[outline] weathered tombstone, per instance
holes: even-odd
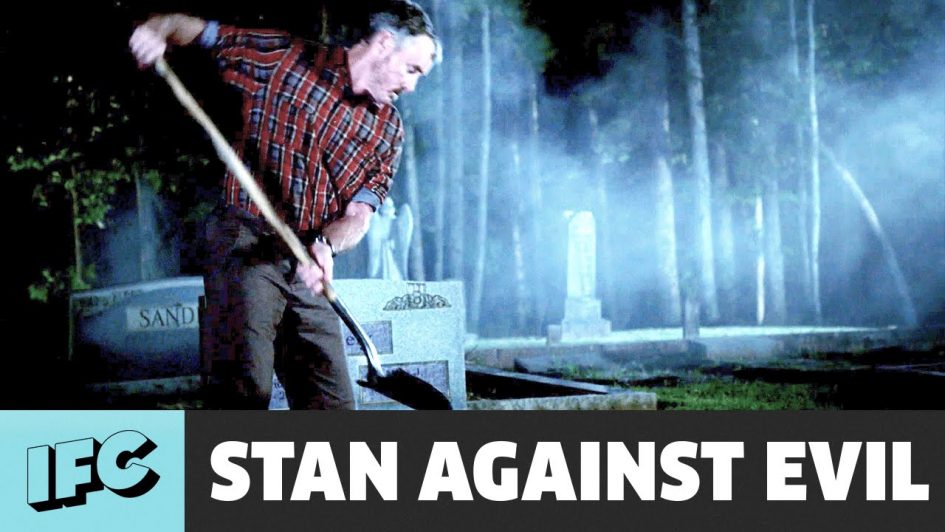
[[[92,389],[105,389],[114,394],[146,393],[175,393],[199,388],[200,374],[199,302],[204,293],[202,277],[178,277],[73,293],[70,299],[71,334],[70,339],[70,357]]]
[[[118,395],[145,393],[171,394],[198,390],[201,383],[199,302],[204,293],[202,277],[179,277],[75,293],[71,298],[72,332],[70,354],[92,387]],[[466,408],[464,344],[465,316],[462,282],[417,283],[376,280],[336,280],[335,287],[353,314],[362,324],[375,344],[386,369],[400,367],[423,378],[447,394],[456,409]],[[355,401],[358,409],[397,409],[401,405],[354,383]],[[366,359],[351,334],[345,330],[348,368],[354,382],[366,375]],[[284,389],[276,385],[269,408],[286,408]]]
[[[552,343],[573,339],[605,336],[611,333],[611,323],[601,318],[601,301],[595,297],[596,275],[596,232],[595,223],[592,213],[585,211],[575,213],[568,224],[568,248],[567,293],[564,319],[560,325],[549,326],[548,339]]]
[[[376,346],[384,369],[401,368],[422,378],[436,387],[449,397],[454,409],[464,409],[466,405],[465,362],[463,343],[465,334],[465,308],[462,283],[457,281],[423,283],[369,279],[346,279],[333,282],[336,290],[353,315],[362,325]],[[357,409],[392,409],[407,408],[378,393],[353,383],[355,401]],[[366,359],[352,334],[343,326],[349,373],[354,381],[365,377],[367,372]],[[287,408],[281,386],[275,386],[270,409]]]

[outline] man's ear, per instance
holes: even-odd
[[[378,31],[375,37],[375,43],[383,56],[389,55],[396,47],[396,38],[394,34],[388,30],[383,29]]]

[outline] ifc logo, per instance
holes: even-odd
[[[128,498],[138,497],[150,491],[161,477],[155,471],[138,463],[130,463],[133,458],[142,460],[157,448],[156,444],[140,432],[127,430],[114,433],[101,444],[93,438],[88,438],[56,443],[54,448],[47,445],[32,447],[27,450],[27,503],[38,512],[86,504],[86,494],[106,487],[115,494]]]

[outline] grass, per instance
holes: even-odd
[[[720,371],[711,373],[699,369],[680,372],[645,371],[640,368],[626,368],[616,371],[565,365],[556,373],[556,377],[621,387],[639,391],[656,393],[660,410],[805,410],[830,408],[830,385],[820,384],[773,383],[769,382],[740,380],[731,376],[732,368],[722,366]],[[639,385],[644,378],[650,380],[650,385]],[[665,377],[665,383],[654,382],[660,380]]]
[[[638,390],[657,393],[659,410],[805,410],[831,408],[817,399],[824,395],[823,385],[803,384],[779,384],[756,381],[750,382],[715,379],[709,379],[702,382],[689,383],[671,387],[657,387],[637,388]]]

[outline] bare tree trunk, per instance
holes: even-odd
[[[528,187],[527,194],[530,216],[532,288],[533,292],[533,313],[535,322],[536,334],[542,335],[547,306],[546,291],[542,289],[544,267],[546,256],[544,252],[543,233],[540,215],[543,211],[543,192],[540,178],[542,170],[539,152],[540,126],[540,118],[538,100],[538,76],[534,75],[529,86],[529,126],[528,153],[529,161],[527,173]]]
[[[736,283],[735,252],[732,207],[728,167],[727,154],[724,146],[720,141],[713,144],[715,151],[713,174],[714,181],[713,198],[715,206],[718,251],[720,310],[723,319],[733,320],[736,312]]]
[[[658,154],[654,161],[657,182],[655,210],[658,271],[657,280],[661,313],[661,322],[667,325],[679,325],[682,316],[681,293],[677,257],[677,245],[675,225],[675,214],[673,178],[667,157]]]
[[[445,100],[447,96],[445,88],[443,68],[436,68],[432,74],[434,101],[434,135],[436,164],[435,169],[435,179],[436,185],[434,203],[434,223],[433,232],[434,264],[433,278],[438,281],[443,279],[444,273],[446,226],[445,218],[447,191],[447,146],[445,130],[446,112]],[[436,27],[442,28],[442,5],[441,0],[434,0],[432,9]]]
[[[405,129],[404,154],[406,175],[407,201],[413,214],[414,221],[409,254],[409,272],[402,272],[406,278],[419,281],[426,281],[426,275],[424,265],[423,234],[422,228],[423,226],[420,206],[421,204],[418,189],[418,174],[415,143],[415,129],[408,117]]]
[[[649,60],[652,72],[648,77],[647,92],[653,95],[652,124],[647,124],[653,133],[650,137],[650,149],[654,173],[656,181],[654,206],[657,272],[656,280],[661,322],[667,325],[678,325],[682,319],[681,287],[678,264],[674,184],[670,164],[670,145],[668,82],[665,70],[667,62],[666,35],[662,29],[655,36],[652,53]],[[687,294],[687,299],[691,299],[692,294]]]
[[[917,315],[907,282],[898,262],[895,251],[880,223],[877,213],[849,170],[842,166],[832,151],[824,146],[821,150],[825,157],[835,169],[843,182],[850,190],[864,214],[872,231],[880,243],[885,261],[892,277],[900,300],[902,316],[907,326],[916,326],[918,322]]]
[[[138,241],[139,252],[138,255],[138,266],[139,280],[143,281],[147,280],[147,263],[145,246],[146,238],[145,220],[146,216],[144,209],[143,186],[139,176],[135,176],[135,189]]]
[[[613,278],[613,255],[611,247],[612,235],[608,203],[607,184],[606,176],[601,167],[600,154],[602,149],[600,137],[598,116],[592,104],[588,103],[587,107],[591,141],[592,161],[591,166],[596,192],[598,208],[597,218],[599,222],[599,230],[600,234],[598,247],[600,260],[598,269],[599,283],[601,287],[598,293],[603,304],[605,316],[614,316],[616,312]]]
[[[812,286],[809,220],[811,205],[809,195],[809,189],[805,162],[809,160],[805,152],[805,143],[804,129],[801,120],[797,120],[794,127],[797,166],[795,172],[798,199],[796,212],[798,225],[801,275],[801,299],[803,306],[803,313],[806,317],[813,311],[814,305],[813,284]],[[801,109],[802,95],[802,82],[800,72],[800,55],[797,30],[797,22],[795,0],[788,0],[788,17],[790,38],[789,43],[789,61],[790,72],[794,82],[794,87],[791,91],[792,101],[797,105],[797,109]]]
[[[526,329],[528,316],[529,294],[526,270],[522,223],[527,213],[525,206],[526,200],[525,195],[516,190],[514,199],[515,213],[512,219],[512,236],[515,286],[515,302],[516,332],[519,334]],[[520,149],[518,142],[513,141],[511,145],[513,167],[512,172],[512,178],[516,189],[522,189],[523,177]]]
[[[85,277],[85,267],[82,249],[81,234],[81,228],[78,193],[73,187],[69,192],[71,198],[72,216],[72,220],[75,272],[75,277],[70,280],[72,289],[83,289],[88,287]],[[75,176],[76,172],[72,167],[72,175]]]
[[[755,274],[756,280],[756,323],[760,325],[764,324],[766,311],[765,304],[766,299],[765,292],[765,261],[764,244],[765,238],[764,211],[762,195],[759,193],[756,197],[755,202],[754,231],[756,250],[756,270]]]
[[[700,260],[702,305],[708,321],[717,321],[719,317],[716,289],[713,242],[711,202],[711,179],[709,165],[703,90],[703,73],[701,64],[699,36],[697,24],[695,0],[683,0],[683,20],[686,62],[686,81],[691,127],[693,166],[695,175],[697,198],[698,247]]]
[[[156,266],[158,245],[155,224],[154,200],[152,192],[139,176],[135,176],[137,225],[138,231],[138,251],[139,281],[147,281],[157,278]]]
[[[797,25],[796,9],[795,0],[787,0],[788,6],[788,23],[789,35],[788,52],[789,65],[792,76],[796,82],[800,83],[800,55],[798,37],[796,25]]]
[[[808,115],[810,127],[810,141],[811,151],[810,155],[811,225],[811,231],[810,268],[815,321],[820,324],[823,319],[820,291],[819,263],[820,259],[821,215],[820,152],[819,120],[818,113],[816,87],[817,83],[815,58],[816,54],[816,29],[814,23],[815,0],[808,0],[807,7],[808,55]]]
[[[449,128],[450,149],[449,154],[449,198],[451,219],[449,223],[450,233],[448,248],[449,278],[462,280],[464,276],[465,234],[465,163],[464,154],[465,144],[462,112],[464,99],[463,72],[463,53],[461,45],[451,51],[449,62],[449,89],[450,93]],[[448,10],[449,35],[456,37],[457,42],[461,39],[463,28],[461,6],[452,3]]]
[[[481,31],[483,90],[481,97],[482,135],[479,170],[476,248],[476,257],[470,303],[470,322],[477,330],[481,330],[480,318],[486,255],[487,250],[489,167],[491,152],[492,103],[491,70],[492,66],[491,49],[491,11],[488,3],[483,3],[483,11],[481,15]]]
[[[768,286],[770,290],[770,310],[766,316],[765,323],[770,324],[785,324],[787,320],[784,263],[781,229],[780,208],[780,190],[778,176],[767,176],[764,182],[764,226],[765,258]],[[775,168],[775,147],[769,144],[769,154],[768,159],[769,167]]]

